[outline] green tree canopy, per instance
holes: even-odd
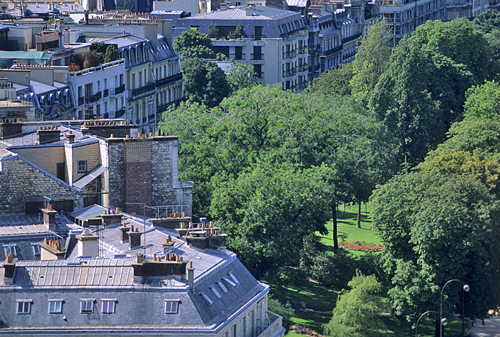
[[[390,60],[392,40],[392,35],[384,19],[368,27],[368,34],[361,39],[352,65],[354,74],[350,82],[352,89],[352,94],[363,99],[367,98],[378,82],[379,78],[386,70],[390,64]]]
[[[104,62],[107,63],[118,60],[120,58],[120,54],[118,50],[115,45],[112,44],[107,46],[105,54]]]
[[[200,58],[190,58],[182,62],[181,66],[183,73],[185,97],[190,100],[211,107],[217,106],[223,99],[229,95],[230,91],[230,87],[227,81],[226,76],[222,70],[213,62]]]
[[[384,247],[382,254],[383,268],[390,278],[391,284],[388,292],[395,314],[413,316],[438,306],[441,287],[450,279],[460,279],[471,286],[471,291],[467,296],[466,316],[471,317],[484,317],[488,307],[499,303],[488,303],[488,289],[497,289],[498,271],[485,263],[490,260],[494,265],[498,259],[498,238],[499,203],[478,180],[468,177],[430,173],[415,172],[397,176],[388,183],[375,190],[372,199],[373,226],[377,230]],[[446,313],[458,311],[461,292],[456,290],[447,292]]]
[[[234,92],[244,88],[250,88],[258,83],[257,73],[255,71],[253,65],[240,63],[233,59],[230,67],[227,74],[227,80],[231,89],[231,92]]]
[[[213,55],[211,38],[209,36],[200,32],[196,28],[192,28],[185,31],[174,40],[174,50],[180,54],[181,60],[184,60],[190,58],[208,58]]]
[[[474,18],[472,22],[475,26],[485,34],[485,38],[489,43],[492,48],[495,59],[499,60],[500,56],[500,12],[496,9],[489,9]]]
[[[467,90],[466,96],[466,100],[464,104],[464,120],[477,120],[485,118],[497,121],[500,121],[500,84],[494,81],[486,81],[484,84],[472,87]]]
[[[354,75],[354,69],[352,61],[351,63],[343,64],[336,68],[331,69],[326,72],[321,74],[319,78],[315,79],[306,89],[305,92],[317,92],[326,95],[342,95],[340,96],[350,95],[352,90],[351,87],[351,81]]]
[[[412,36],[403,38],[393,52],[390,66],[382,76],[374,91],[370,101],[370,107],[387,125],[398,141],[401,153],[410,163],[415,164],[422,160],[425,154],[443,141],[445,134],[451,123],[461,117],[466,89],[474,84],[480,84],[486,79],[492,79],[498,72],[498,63],[493,58],[492,50],[482,34],[466,19],[457,19],[449,22],[430,21],[418,27]]]
[[[337,300],[331,320],[324,327],[326,336],[335,337],[343,337],[347,336],[358,337],[374,337],[381,336],[380,330],[386,328],[380,317],[384,307],[381,297],[382,286],[373,275],[369,276],[365,276],[358,272],[348,284],[351,289],[347,292],[343,293]]]

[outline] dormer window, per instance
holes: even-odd
[[[80,302],[80,313],[83,314],[88,314],[93,313],[93,311],[94,299],[81,299]]]
[[[166,300],[165,303],[165,314],[176,314],[178,313],[179,301],[180,300]]]

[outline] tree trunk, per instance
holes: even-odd
[[[333,226],[333,237],[334,251],[336,251],[339,247],[338,243],[337,222],[337,206],[335,198],[332,207]]]
[[[361,201],[358,201],[358,206],[357,217],[356,228],[361,228],[361,211],[362,205]]]

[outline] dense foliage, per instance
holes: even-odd
[[[185,31],[174,40],[174,50],[180,54],[181,60],[185,60],[189,58],[207,58],[213,55],[211,38],[209,36],[200,32],[196,28],[192,28]]]

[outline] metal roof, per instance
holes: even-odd
[[[75,182],[73,183],[73,187],[80,189],[82,189],[98,177],[108,169],[107,167],[103,167],[102,165],[98,165],[98,166],[86,175],[82,177]]]

